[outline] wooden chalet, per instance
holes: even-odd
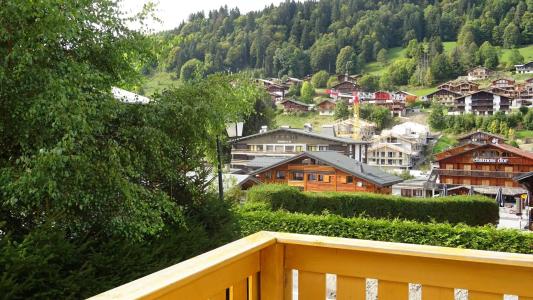
[[[515,65],[515,69],[517,74],[524,74],[533,73],[533,62],[527,62],[529,63],[519,65]]]
[[[363,76],[359,74],[353,75],[343,74],[339,74],[337,75],[336,75],[338,83],[339,82],[350,82],[357,83],[357,80]]]
[[[445,89],[454,92],[462,94],[468,94],[479,90],[479,84],[469,81],[459,80],[455,80],[453,81],[449,81],[445,83],[438,86],[437,88],[440,89]]]
[[[485,132],[477,130],[479,131],[472,132],[461,136],[457,138],[459,145],[474,144],[502,144],[506,142],[506,138],[500,135]]]
[[[307,112],[311,110],[312,106],[309,104],[305,103],[292,99],[289,99],[285,100],[280,103],[283,107],[285,113],[296,112]]]
[[[492,81],[490,88],[491,91],[498,94],[514,98],[516,93],[516,84],[514,80],[510,79],[501,78],[496,80]]]
[[[482,66],[478,66],[473,68],[468,71],[467,77],[469,81],[484,80],[488,78],[492,73],[492,70]]]
[[[493,115],[495,112],[502,111],[506,113],[510,111],[511,102],[511,98],[506,96],[494,93],[490,91],[478,91],[468,94],[455,98],[453,106],[449,109],[449,113],[457,115],[459,114],[470,113],[478,115]]]
[[[435,170],[439,177],[441,183],[449,185],[478,186],[482,186],[488,189],[494,191],[494,187],[521,188],[520,186],[513,178],[524,173],[533,171],[533,153],[506,144],[494,143],[488,143],[484,144],[465,144],[440,153],[436,155],[436,161],[439,165],[439,168]],[[518,189],[516,193],[521,193]]]
[[[333,93],[348,94],[352,94],[355,92],[359,91],[359,87],[356,83],[349,81],[343,81],[332,87],[331,90]]]
[[[425,99],[429,101],[435,101],[444,105],[448,107],[453,107],[455,98],[462,96],[460,93],[451,91],[451,90],[444,88],[440,88],[440,89],[436,91],[425,96]]]
[[[354,192],[369,192],[385,194],[390,194],[392,185],[403,180],[399,177],[385,172],[376,167],[372,167],[343,155],[332,151],[327,151],[323,152],[305,152],[280,162],[256,171],[251,174],[263,183],[272,184],[284,184],[297,187],[304,191],[321,192],[331,191]]]
[[[326,99],[317,104],[316,108],[319,113],[319,115],[326,115],[330,116],[334,115],[336,104],[333,100],[329,99]]]

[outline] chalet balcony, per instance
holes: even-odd
[[[512,178],[516,176],[524,174],[524,172],[516,172],[494,171],[472,170],[456,170],[436,169],[438,175],[451,176],[477,177],[492,178]]]
[[[196,257],[98,295],[90,299],[228,299],[232,300],[281,299],[292,299],[297,295],[299,299],[326,299],[326,289],[338,299],[365,299],[366,278],[378,279],[377,293],[380,300],[400,300],[409,299],[409,283],[421,284],[422,299],[454,299],[454,288],[467,289],[469,299],[503,299],[503,295],[514,295],[524,299],[532,299],[533,257],[529,255],[405,244],[271,232],[259,232]],[[335,278],[332,284],[326,284],[326,274]],[[297,275],[293,276],[293,270],[297,270]]]

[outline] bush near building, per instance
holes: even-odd
[[[300,192],[297,188],[284,185],[265,185],[254,186],[248,193],[247,198],[249,202],[266,202],[272,210],[284,209],[293,212],[298,212],[310,214],[320,214],[326,211],[330,213],[344,217],[350,217],[365,216],[375,218],[400,219],[424,222],[447,222],[452,224],[463,223],[474,226],[498,223],[499,215],[497,204],[491,199],[481,196],[454,196],[434,198],[410,198],[388,195],[381,195],[369,193],[344,193],[334,192],[312,193]]]
[[[497,229],[493,226],[473,227],[461,224],[457,225],[438,223],[420,223],[413,221],[409,221],[382,219],[354,218],[345,218],[334,215],[308,215],[300,213],[290,213],[282,211],[269,211],[264,204],[260,205],[254,204],[237,210],[238,219],[242,237],[263,230],[339,237],[427,245],[518,253],[533,254],[533,235],[515,230],[505,230]]]

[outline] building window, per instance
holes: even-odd
[[[316,174],[308,174],[308,181],[316,181],[317,179],[317,178]]]
[[[266,151],[269,152],[273,152],[274,150],[274,149],[273,145],[267,145],[266,147]]]
[[[293,175],[293,180],[296,181],[303,181],[304,179],[304,173],[302,172],[294,172]]]
[[[284,150],[284,146],[275,146],[275,152],[283,152]]]
[[[264,174],[265,179],[269,179],[268,180],[272,179],[272,173],[269,171]]]
[[[388,159],[388,163],[387,161],[388,165],[393,165],[393,160],[392,159]]]
[[[346,183],[348,184],[352,184],[353,182],[353,177],[351,176],[346,176]]]
[[[276,174],[276,179],[279,180],[284,180],[286,175],[285,176],[285,171],[277,171]]]
[[[381,159],[381,165],[385,165],[385,159]]]
[[[364,185],[365,184],[361,181],[358,181],[356,186],[359,187],[363,187]]]
[[[263,145],[256,145],[256,151],[263,151]]]
[[[285,152],[294,152],[294,146],[285,146]]]
[[[385,157],[385,152],[381,152],[381,157]]]
[[[328,146],[319,146],[319,151],[328,151]]]
[[[317,146],[308,146],[308,151],[317,151],[318,147],[317,149]]]
[[[304,151],[303,148],[304,150],[303,146],[296,146],[295,149],[296,152],[303,152]]]
[[[391,158],[393,157],[393,152],[388,152],[388,157]]]
[[[403,153],[401,152],[399,152],[399,156],[400,158],[403,157]]]
[[[320,182],[324,182],[324,175],[318,175],[318,181]]]
[[[408,189],[401,189],[401,196],[404,197],[412,197],[412,191]]]

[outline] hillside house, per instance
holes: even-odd
[[[333,116],[335,111],[336,103],[330,99],[325,99],[318,104],[316,105],[316,109],[319,113],[319,115],[332,116]]]
[[[391,185],[403,181],[400,177],[384,172],[379,169],[354,160],[336,152],[330,151],[323,152],[305,152],[280,162],[256,171],[251,174],[263,183],[288,184],[286,185],[297,187],[303,191],[324,192],[331,191],[354,192],[368,192],[384,194],[391,194]]]
[[[473,68],[468,71],[467,78],[469,81],[484,80],[488,78],[492,73],[492,70],[482,66],[478,66]]]
[[[460,146],[468,144],[502,144],[506,142],[506,138],[500,135],[490,133],[477,130],[479,131],[474,132],[462,135],[457,138],[458,142]]]
[[[426,101],[434,101],[439,103],[447,107],[453,107],[455,98],[462,96],[461,93],[451,91],[451,90],[444,88],[442,88],[438,90],[425,96]]]
[[[529,63],[519,65],[515,65],[515,69],[517,74],[526,74],[533,73],[533,62],[527,62]]]
[[[279,103],[283,106],[284,112],[284,113],[303,112],[308,112],[312,109],[312,105],[305,103],[292,99],[287,99]]]
[[[471,113],[477,115],[493,115],[495,112],[502,111],[506,113],[510,112],[511,101],[510,97],[497,94],[490,91],[478,91],[454,99],[454,106],[449,109],[449,114],[453,114],[457,115],[467,113]]]
[[[353,117],[348,119],[337,122],[334,126],[337,136],[351,138],[354,133],[354,121]],[[367,141],[371,139],[376,133],[377,127],[375,123],[360,119],[359,122],[359,136],[362,140]]]

